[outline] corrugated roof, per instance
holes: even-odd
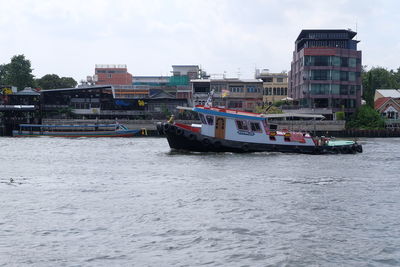
[[[382,95],[383,97],[400,98],[400,89],[377,89],[376,91]]]

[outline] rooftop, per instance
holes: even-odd
[[[400,98],[400,89],[377,89],[376,92],[381,94],[383,97]]]
[[[299,41],[301,39],[308,38],[308,34],[313,33],[348,33],[348,39],[350,39],[354,38],[357,34],[356,32],[352,31],[349,28],[348,30],[344,29],[304,29],[306,30],[302,30],[296,40],[297,41]],[[326,38],[312,38],[315,39],[328,39]],[[336,38],[339,39],[347,39],[345,38]],[[331,39],[335,39],[333,38],[328,38]]]

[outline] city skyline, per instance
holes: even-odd
[[[302,29],[351,29],[358,32],[359,50],[363,50],[363,65],[371,66],[380,66],[390,69],[397,69],[400,65],[394,56],[400,48],[400,38],[397,34],[396,23],[399,19],[395,13],[400,5],[395,1],[351,1],[343,0],[332,3],[309,1],[301,1],[301,7],[297,1],[253,1],[244,3],[240,1],[185,1],[178,0],[170,1],[127,1],[123,0],[111,1],[70,1],[66,4],[61,1],[45,1],[37,2],[28,0],[11,2],[0,0],[3,13],[0,19],[0,27],[4,40],[0,45],[0,64],[8,63],[13,55],[23,54],[31,61],[34,75],[39,78],[46,74],[57,74],[61,76],[72,77],[78,81],[94,73],[95,64],[126,64],[130,73],[135,76],[156,75],[171,75],[171,65],[190,64],[199,65],[210,74],[222,75],[225,71],[227,77],[253,78],[255,68],[268,69],[273,72],[289,71],[295,40]]]

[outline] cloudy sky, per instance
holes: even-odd
[[[89,75],[94,75],[94,64],[127,64],[129,72],[135,75],[169,75],[173,64],[198,64],[210,74],[221,74],[225,72],[230,77],[253,78],[255,68],[266,68],[273,72],[289,70],[295,40],[302,29],[313,29],[317,28],[332,29],[338,28],[358,30],[359,49],[363,51],[363,65],[385,67],[389,69],[397,69],[400,65],[400,30],[399,1],[369,1],[343,0],[327,1],[305,0],[300,1],[288,0],[155,0],[72,0],[65,1],[50,0],[0,0],[0,31],[1,35],[0,50],[0,64],[8,63],[13,55],[23,54],[31,61],[35,76],[40,78],[44,75],[53,73],[74,78],[79,81]]]

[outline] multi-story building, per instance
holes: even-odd
[[[226,78],[224,79],[205,79],[191,80],[193,95],[193,105],[204,105],[208,97],[210,91],[214,90],[213,105],[223,107],[253,112],[257,106],[262,106],[263,95],[263,84],[262,80],[254,79],[248,79]]]
[[[361,72],[361,51],[356,50],[358,41],[353,39],[356,35],[355,31],[338,29],[340,30],[302,30],[295,42],[295,48],[289,74],[289,86],[288,95],[292,98],[299,101],[302,107],[313,109],[325,109],[329,119],[336,111],[343,111],[348,115],[354,112],[357,107],[361,105],[362,86],[360,74]]]
[[[286,72],[276,73],[271,73],[267,70],[256,70],[255,78],[263,80],[263,102],[270,105],[279,100],[287,99],[288,95],[288,76]]]
[[[108,65],[100,64],[96,64],[95,69],[95,84],[98,85],[132,85],[132,75],[127,71],[127,67],[126,65],[122,65],[106,64]]]

